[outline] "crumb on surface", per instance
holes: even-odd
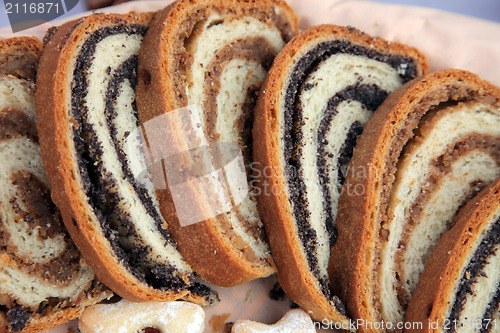
[[[219,315],[214,315],[210,318],[209,323],[210,327],[211,327],[213,332],[222,332],[222,333],[226,332],[225,327],[226,329],[226,323],[227,319],[232,315],[228,313],[223,314]]]

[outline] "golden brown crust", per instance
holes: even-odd
[[[461,209],[455,218],[453,227],[441,237],[438,244],[427,262],[416,289],[410,301],[405,317],[405,321],[413,323],[422,323],[423,330],[405,330],[405,332],[433,332],[439,330],[433,328],[429,323],[442,322],[446,318],[450,300],[454,297],[454,289],[462,271],[467,262],[470,253],[476,246],[482,231],[487,227],[491,219],[491,215],[496,213],[499,209],[500,203],[500,178],[478,194]]]
[[[0,75],[12,75],[29,80],[35,80],[39,59],[43,48],[40,40],[34,37],[14,37],[0,41]]]
[[[363,170],[363,172],[348,172],[344,186],[364,188],[364,194],[360,196],[344,191],[340,198],[337,220],[338,239],[333,248],[330,266],[335,280],[335,289],[345,302],[351,315],[355,318],[361,318],[373,323],[380,321],[377,308],[379,304],[374,292],[373,272],[376,267],[376,252],[378,248],[380,224],[385,218],[385,210],[394,179],[396,164],[403,147],[410,138],[420,119],[431,107],[450,100],[461,101],[473,100],[490,96],[498,103],[500,99],[500,89],[466,71],[449,69],[435,72],[409,82],[389,96],[378,109],[365,128],[357,143],[354,154],[349,166],[350,170]]]
[[[311,28],[298,34],[282,51],[276,58],[272,68],[262,88],[256,109],[253,136],[260,139],[254,142],[254,159],[261,170],[267,170],[264,177],[259,180],[259,184],[272,191],[275,195],[259,195],[258,200],[259,212],[265,224],[267,234],[270,240],[272,252],[277,266],[280,283],[287,294],[302,307],[313,313],[313,318],[320,320],[327,318],[335,321],[344,322],[348,319],[332,307],[320,289],[314,275],[310,272],[292,216],[292,210],[286,193],[284,176],[281,171],[284,167],[279,153],[280,139],[279,135],[280,131],[278,121],[281,98],[280,93],[286,85],[287,73],[290,67],[303,51],[304,46],[317,39],[345,39],[361,45],[368,46],[394,54],[405,54],[416,59],[419,65],[420,75],[427,71],[428,66],[424,56],[415,49],[396,43],[389,43],[380,39],[375,39],[355,29],[330,25],[324,25]]]
[[[152,17],[152,13],[132,13],[124,15],[112,14],[97,14],[64,24],[49,40],[41,59],[37,82],[44,82],[37,88],[36,103],[42,155],[53,190],[53,200],[61,211],[64,222],[76,244],[100,280],[121,296],[132,301],[156,300],[161,301],[175,300],[187,294],[186,289],[178,292],[154,289],[143,283],[120,265],[109,243],[97,227],[100,223],[86,199],[86,195],[75,175],[79,173],[78,164],[73,154],[73,145],[69,126],[70,118],[68,107],[71,90],[71,81],[72,66],[77,49],[87,32],[106,26],[124,22],[128,24],[147,24]]]
[[[298,19],[287,4],[280,0],[247,1],[235,0],[209,0],[197,1],[183,0],[175,3],[161,11],[156,15],[144,40],[140,51],[137,93],[137,101],[140,121],[143,123],[166,112],[186,106],[187,100],[184,92],[185,84],[184,77],[177,72],[178,62],[185,54],[177,44],[189,36],[190,31],[186,31],[185,21],[197,18],[208,8],[223,12],[230,11],[239,17],[246,15],[260,15],[264,17],[281,17],[283,22],[272,22],[277,25],[283,24],[282,31],[287,41],[298,29]],[[271,274],[274,270],[271,264],[256,264],[245,257],[223,234],[216,220],[212,219],[183,227],[179,223],[169,191],[156,190],[160,203],[161,211],[168,223],[168,228],[181,253],[192,267],[203,279],[220,286],[233,286],[253,279]],[[279,8],[279,16],[275,14],[273,8]]]

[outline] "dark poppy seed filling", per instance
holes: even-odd
[[[330,176],[327,169],[328,161],[335,160],[334,154],[327,152],[327,147],[329,143],[326,137],[326,133],[331,130],[332,120],[338,113],[337,108],[341,102],[348,100],[361,102],[369,111],[374,112],[387,96],[387,92],[381,89],[375,84],[363,85],[358,83],[353,86],[349,86],[342,91],[338,93],[329,100],[323,117],[319,126],[316,140],[319,144],[318,151],[317,165],[319,172],[319,181],[324,194],[324,209],[327,216],[325,221],[326,227],[330,240],[330,244],[335,243],[336,233],[334,223],[335,218],[334,213],[336,211],[331,209],[332,205],[331,191],[328,185],[330,181]],[[347,172],[348,164],[352,156],[357,138],[362,132],[364,124],[356,119],[351,125],[339,152],[337,159],[338,166],[337,171],[337,179],[336,190],[339,194]]]
[[[406,82],[417,76],[417,66],[414,59],[401,55],[387,54],[372,48],[354,44],[345,40],[334,40],[320,43],[309,49],[296,63],[287,82],[286,95],[284,101],[284,115],[282,131],[283,154],[289,197],[296,223],[307,258],[310,270],[314,273],[322,287],[324,295],[331,299],[328,283],[327,267],[330,254],[330,245],[335,242],[336,234],[334,223],[336,217],[337,203],[350,159],[357,139],[372,113],[390,93]]]
[[[11,309],[7,311],[7,320],[9,321],[12,331],[16,332],[20,331],[24,329],[29,318],[29,315],[24,308],[19,306]]]
[[[452,323],[458,323],[450,326],[448,332],[462,331],[472,324],[477,320],[482,324],[481,330],[488,331],[494,326],[500,323],[489,322],[494,319],[494,315],[498,310],[498,298],[500,279],[500,273],[498,269],[500,262],[500,217],[497,220],[486,233],[482,240],[477,247],[462,275],[448,319]],[[467,303],[474,303],[474,305],[467,308]],[[481,310],[477,313],[476,309]]]
[[[143,156],[129,156],[125,148],[127,138],[138,125],[135,95],[137,56],[142,39],[147,29],[145,25],[120,25],[102,28],[89,35],[79,51],[73,76],[71,114],[77,124],[72,124],[75,148],[79,163],[80,176],[90,204],[99,220],[103,231],[119,260],[135,277],[157,289],[179,291],[187,288],[191,285],[194,274],[177,251],[164,226],[165,222],[159,213],[152,185],[138,181],[128,165]]]

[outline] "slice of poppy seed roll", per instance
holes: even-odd
[[[42,162],[36,126],[35,99],[35,78],[42,46],[37,38],[17,37],[0,41],[0,226],[0,332],[40,332],[77,317],[85,307],[111,296],[112,292],[97,280],[93,271],[83,260],[65,228],[59,212],[50,198],[50,184]]]
[[[151,183],[146,176],[140,183],[130,167],[145,159],[141,154],[127,149],[128,136],[139,126],[135,101],[136,70],[139,49],[152,13],[131,14],[113,15],[96,14],[62,25],[48,41],[41,59],[38,77],[37,106],[42,154],[53,189],[53,197],[75,242],[102,281],[122,297],[132,301],[145,300],[167,301],[183,297],[202,303],[213,302],[214,293],[206,287],[193,282],[194,273],[179,253],[165,226]]]
[[[340,198],[337,222],[338,239],[333,249],[332,270],[340,287],[339,292],[344,298],[352,315],[367,322],[401,322],[408,301],[417,283],[426,261],[440,237],[449,227],[458,209],[484,187],[500,176],[500,89],[466,71],[456,70],[442,70],[413,81],[388,97],[367,125],[356,146],[345,185],[347,189],[361,189],[361,191],[344,191]]]
[[[356,139],[373,112],[388,95],[403,84],[427,71],[427,63],[424,56],[413,48],[371,37],[355,29],[330,25],[324,25],[310,28],[298,34],[281,52],[276,59],[262,88],[255,112],[254,135],[254,159],[260,169],[258,205],[271,246],[281,285],[290,298],[320,321],[325,319],[347,322],[346,313],[340,300],[330,293],[328,267],[330,256],[330,247],[335,241],[336,233],[334,224],[339,194]]]
[[[298,19],[287,4],[280,0],[251,1],[247,0],[206,0],[198,1],[180,0],[158,13],[155,17],[141,47],[137,93],[139,117],[143,125],[160,116],[172,116],[173,111],[187,106],[192,113],[185,121],[193,123],[193,131],[198,133],[200,147],[218,143],[232,143],[240,147],[250,178],[252,142],[251,130],[257,93],[275,56],[298,29]],[[231,208],[214,215],[206,214],[196,223],[183,223],[180,216],[182,208],[176,206],[170,184],[167,189],[157,189],[161,210],[167,221],[169,230],[178,245],[179,250],[197,273],[204,279],[216,285],[227,287],[272,274],[274,270],[271,257],[252,191],[241,203],[233,203]],[[220,203],[224,200],[223,195],[214,184],[214,190],[193,189],[192,200],[200,211],[207,212],[211,207],[210,199]],[[178,152],[188,151],[192,142],[177,142],[170,148]],[[213,161],[218,155],[211,151]],[[182,168],[191,168],[186,164]]]
[[[409,302],[404,321],[421,325],[422,329],[406,330],[406,332],[499,332],[500,326],[500,177],[495,182],[481,192],[464,206],[458,213],[450,230],[442,236],[428,260],[417,286]]]

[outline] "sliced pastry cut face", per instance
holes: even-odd
[[[175,189],[170,184],[167,190],[157,189],[162,212],[167,218],[169,228],[182,253],[200,276],[213,284],[224,286],[236,285],[274,272],[268,246],[258,212],[252,184],[252,134],[253,112],[260,87],[276,55],[298,30],[298,19],[284,1],[274,0],[256,2],[246,1],[200,1],[194,2],[180,0],[156,15],[145,38],[139,60],[139,79],[137,93],[140,120],[143,124],[187,106],[191,113],[185,120],[191,124],[196,140],[196,147],[191,140],[176,140],[171,149],[179,153],[199,147],[213,147],[214,143],[235,145],[241,153],[250,187],[241,200],[235,200],[234,194],[228,208],[184,226],[182,219],[182,209],[175,201]],[[227,199],[225,194],[215,190],[200,189],[193,185],[194,200],[201,211],[210,211],[211,201],[222,203]],[[210,149],[210,163],[219,164],[220,155],[215,149]],[[200,167],[194,162],[185,164],[184,168]],[[219,177],[210,181],[218,184],[227,181]]]
[[[369,135],[360,139],[360,148],[354,152],[352,168],[369,168],[369,172],[360,177],[348,176],[347,186],[362,187],[368,190],[362,195],[344,193],[339,208],[343,211],[339,221],[339,243],[335,245],[336,260],[347,251],[352,254],[352,266],[346,263],[332,263],[339,279],[351,278],[353,283],[343,283],[342,290],[346,298],[351,300],[352,311],[366,320],[390,322],[395,325],[403,320],[404,312],[429,257],[441,237],[452,225],[458,210],[483,188],[500,176],[500,128],[499,89],[467,72],[455,70],[447,70],[433,73],[408,85],[391,96],[381,107],[380,118],[368,124]],[[368,286],[361,293],[353,292],[354,283]],[[354,207],[363,207],[361,213],[349,212]],[[357,235],[351,230],[354,224],[358,224]]]
[[[315,325],[311,318],[304,310],[298,309],[288,311],[276,324],[269,325],[249,320],[239,320],[232,325],[231,333],[262,333],[285,332],[308,333],[316,332]]]
[[[135,300],[174,300],[183,296],[196,298],[202,303],[210,301],[211,290],[193,282],[194,273],[178,251],[165,226],[147,169],[142,149],[130,150],[129,137],[139,126],[135,98],[138,52],[152,15],[147,13],[122,15],[93,15],[63,26],[49,39],[40,67],[39,82],[47,82],[47,87],[37,90],[37,107],[41,126],[42,152],[47,165],[57,170],[49,174],[65,221],[83,253],[95,267],[100,278],[123,297]],[[54,132],[60,134],[56,142],[52,137]],[[54,166],[62,164],[65,170]]]
[[[395,183],[388,207],[390,219],[383,225],[388,241],[383,251],[381,269],[382,281],[389,281],[384,276],[389,272],[394,271],[393,267],[385,266],[391,262],[390,257],[396,255],[396,273],[402,284],[398,294],[400,298],[409,297],[417,285],[419,277],[432,250],[440,236],[449,228],[458,209],[469,200],[482,188],[500,176],[500,115],[482,102],[467,102],[443,107],[438,110],[429,112],[421,120],[417,135],[409,141],[399,162]],[[399,238],[398,245],[395,240]]]
[[[454,220],[454,224],[451,229],[444,234],[431,254],[408,306],[405,321],[419,323],[424,329],[420,331],[445,332],[494,332],[498,331],[500,306],[500,179],[499,177],[494,183],[481,192],[461,209]],[[433,322],[447,323],[447,325],[435,325],[431,327]]]
[[[84,261],[65,228],[59,211],[51,200],[51,187],[42,161],[36,125],[37,121],[35,110],[35,77],[42,46],[38,39],[19,37],[0,41],[0,57],[5,61],[0,66],[0,209],[0,332],[38,332],[77,317],[84,307],[111,296],[111,292],[97,280],[93,271]]]
[[[131,302],[123,299],[118,302],[111,304],[99,304],[88,308],[84,311],[79,319],[78,326],[79,331],[83,333],[118,332],[128,333],[145,332],[167,332],[190,333],[203,333],[205,326],[205,312],[199,305],[188,302],[177,301],[171,302]]]
[[[261,168],[259,210],[263,216],[282,286],[292,299],[304,308],[313,311],[316,320],[331,317],[336,312],[336,319],[342,318],[343,309],[339,300],[330,293],[328,266],[330,259],[330,248],[336,241],[335,222],[338,202],[344,180],[348,172],[348,165],[357,139],[373,113],[389,94],[405,83],[427,71],[427,64],[423,56],[415,49],[395,43],[388,43],[379,39],[375,39],[352,28],[325,25],[307,29],[295,37],[276,59],[259,98],[254,129],[254,157]],[[302,294],[297,284],[307,284],[306,289],[314,291],[314,297],[321,301],[321,306],[313,305],[310,296]]]

